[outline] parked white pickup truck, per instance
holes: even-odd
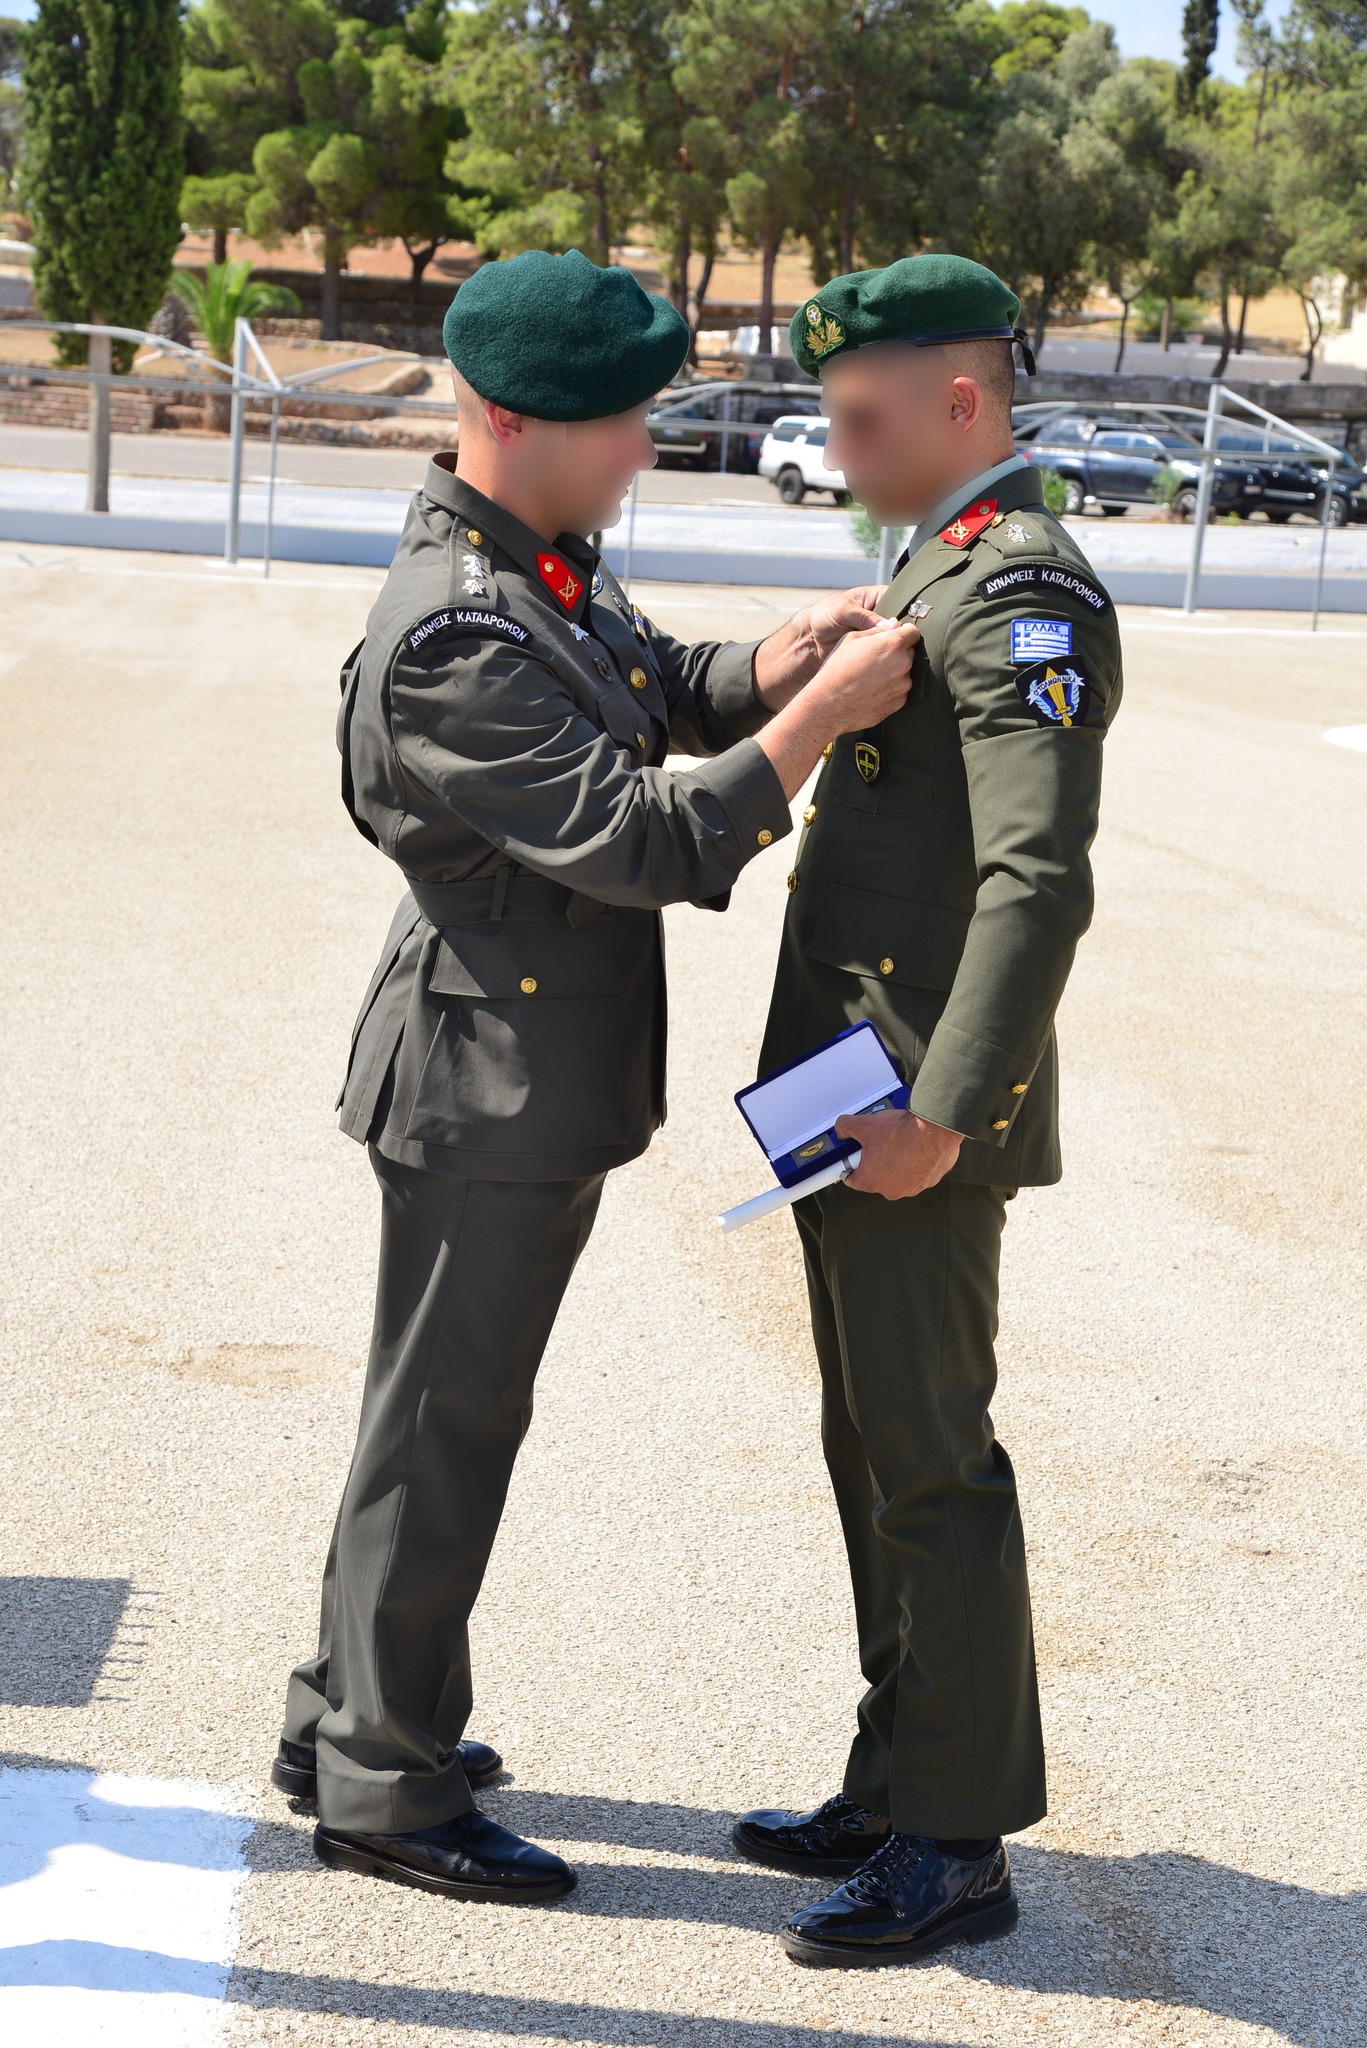
[[[788,504],[799,504],[810,489],[829,492],[838,504],[849,501],[843,474],[826,466],[825,447],[830,423],[823,418],[796,415],[779,418],[763,439],[758,459],[758,473],[774,481],[781,501]]]

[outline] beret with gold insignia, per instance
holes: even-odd
[[[814,376],[835,356],[871,344],[899,341],[920,347],[985,338],[1020,342],[1027,370],[1033,375],[1033,363],[1019,322],[1020,298],[988,268],[969,259],[946,253],[929,253],[901,259],[881,268],[859,271],[833,278],[799,308],[789,328],[793,354],[799,366]]]
[[[666,300],[647,294],[628,269],[598,266],[575,249],[560,256],[532,249],[508,260],[485,263],[461,284],[444,320],[443,339],[449,360],[481,396],[514,411],[550,421],[585,421],[628,411],[659,392],[681,368],[689,346],[688,323]]]

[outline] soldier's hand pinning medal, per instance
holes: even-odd
[[[822,695],[837,721],[835,729],[841,733],[876,725],[903,707],[910,691],[912,665],[922,636],[912,621],[878,619],[862,632],[847,633],[822,665],[808,690]]]

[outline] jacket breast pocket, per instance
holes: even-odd
[[[802,938],[803,950],[817,961],[878,982],[944,993],[952,989],[965,946],[970,916],[947,906],[923,903],[835,885],[824,893]]]
[[[511,1154],[552,1152],[613,1145],[627,1137],[618,1019],[624,972],[617,922],[607,912],[575,929],[562,918],[510,919],[442,928],[423,1003],[430,1032],[404,1135],[414,1140],[474,1151]]]

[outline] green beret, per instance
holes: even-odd
[[[690,337],[687,322],[667,301],[647,294],[628,269],[597,266],[577,250],[559,256],[533,249],[508,260],[485,263],[461,284],[442,324],[445,350],[453,365],[481,396],[508,409],[546,420],[583,421],[620,413],[641,404],[667,385],[686,359]]]
[[[974,261],[951,254],[928,253],[896,261],[885,267],[854,272],[829,281],[796,312],[789,329],[794,360],[812,376],[837,355],[868,345],[899,340],[921,346],[966,339],[1024,339],[1016,326],[1021,301],[992,271]]]

